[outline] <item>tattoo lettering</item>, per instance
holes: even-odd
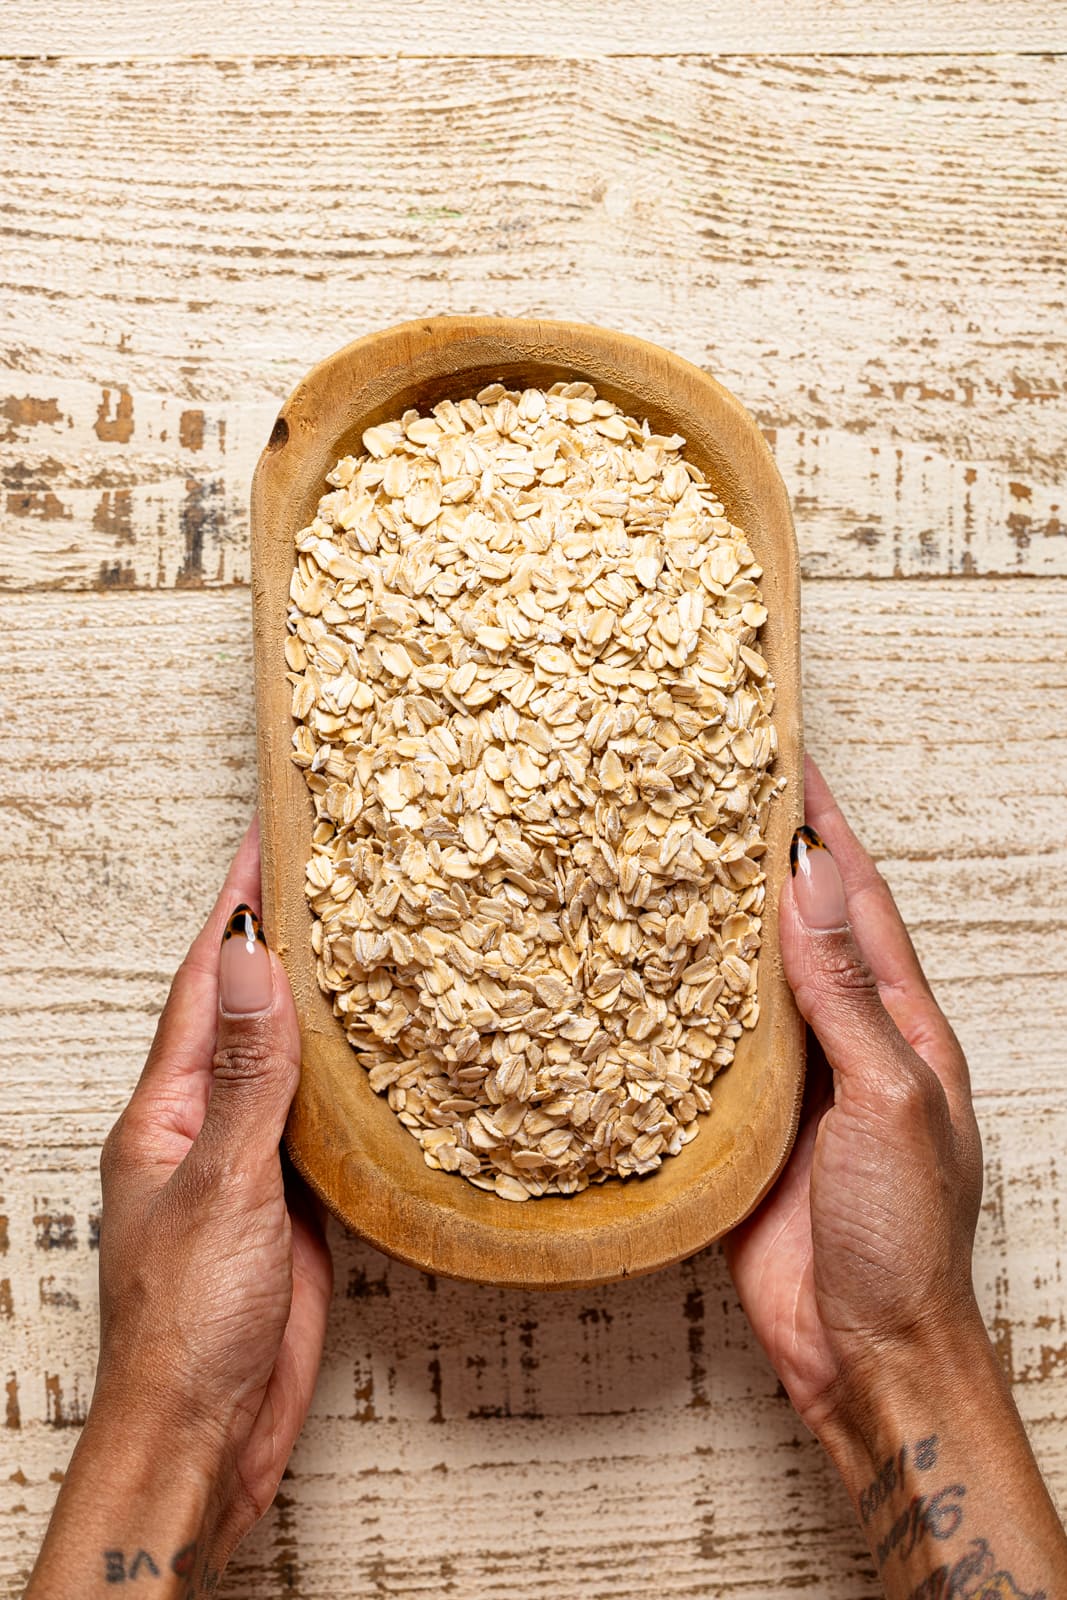
[[[892,1494],[902,1480],[907,1448],[904,1444],[897,1455],[886,1459],[875,1478],[871,1482],[861,1493],[859,1499],[861,1517],[864,1524],[868,1524],[873,1516],[883,1505],[887,1504]]]
[[[105,1581],[109,1584],[117,1584],[137,1580],[143,1573],[158,1578],[160,1570],[151,1555],[143,1549],[139,1549],[127,1565],[124,1552],[120,1550],[107,1550],[103,1551],[105,1567]]]
[[[860,1494],[859,1501],[861,1519],[866,1526],[878,1510],[887,1505],[894,1491],[904,1485],[905,1469],[909,1459],[909,1446],[904,1442],[896,1455],[886,1459],[876,1476]],[[939,1440],[937,1435],[931,1435],[916,1442],[911,1448],[910,1459],[916,1471],[924,1472],[936,1466]]]
[[[197,1541],[190,1541],[171,1556],[168,1564],[173,1574],[188,1581],[182,1592],[183,1600],[199,1600],[199,1596],[211,1596],[218,1587],[221,1575],[218,1570],[207,1565],[206,1556],[201,1557]],[[139,1548],[130,1559],[120,1548],[103,1551],[105,1581],[110,1585],[134,1582],[143,1577],[159,1577],[162,1571],[149,1551]]]
[[[895,1551],[904,1562],[928,1535],[937,1540],[949,1539],[958,1529],[963,1519],[962,1499],[966,1496],[966,1488],[961,1484],[947,1485],[933,1496],[916,1495],[900,1514],[876,1548],[876,1558],[881,1567]]]
[[[965,1554],[952,1566],[942,1565],[911,1592],[907,1600],[1047,1600],[1044,1590],[1027,1594],[1016,1586],[1014,1578],[1004,1570],[994,1570],[997,1561],[985,1539],[973,1539]]]

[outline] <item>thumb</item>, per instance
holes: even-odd
[[[876,1080],[885,1088],[886,1069],[900,1079],[929,1071],[901,1034],[883,1004],[876,979],[868,967],[849,923],[849,908],[843,881],[831,854],[813,827],[798,828],[791,847],[792,881],[783,888],[780,910],[780,940],[784,968],[801,1012],[818,1039],[828,1062],[844,1083]]]
[[[219,967],[219,1004],[211,1089],[201,1137],[209,1146],[220,1145],[232,1152],[239,1150],[252,1159],[276,1152],[300,1075],[300,1035],[286,971],[278,958],[268,949],[260,921],[248,905],[240,905],[232,914],[224,929]]]

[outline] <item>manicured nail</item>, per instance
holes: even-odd
[[[219,989],[221,1010],[232,1015],[248,1015],[263,1011],[272,1003],[273,981],[270,956],[260,922],[249,906],[242,904],[232,914],[223,933],[220,960]]]
[[[803,922],[814,931],[828,931],[844,927],[848,921],[848,908],[841,876],[830,852],[816,831],[805,824],[794,833],[790,851],[790,861],[797,909]]]

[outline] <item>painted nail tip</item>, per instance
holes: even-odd
[[[822,838],[812,826],[805,823],[795,830],[790,844],[789,856],[791,873],[794,878],[808,855],[816,851],[824,851],[829,857],[831,853]]]
[[[236,935],[242,936],[247,940],[254,940],[266,946],[267,943],[261,922],[251,907],[245,903],[241,903],[230,915],[223,931],[222,942],[224,943]]]

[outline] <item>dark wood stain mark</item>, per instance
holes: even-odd
[[[73,1291],[57,1286],[54,1275],[42,1276],[39,1282],[39,1296],[41,1305],[74,1310],[80,1309],[80,1302],[77,1296]]]
[[[82,1398],[76,1381],[72,1398],[66,1402],[59,1374],[45,1374],[47,1424],[57,1429],[79,1427],[84,1424],[87,1412],[86,1402]]]
[[[687,1325],[687,1345],[689,1357],[689,1383],[690,1391],[689,1408],[706,1409],[710,1404],[706,1388],[707,1370],[705,1355],[705,1307],[703,1290],[693,1277],[692,1267],[688,1262],[683,1269],[684,1275],[690,1278],[690,1285],[683,1304],[683,1312]]]
[[[203,448],[204,434],[204,412],[198,409],[190,409],[182,412],[179,419],[179,442],[183,448],[192,451],[198,451]]]
[[[100,562],[95,588],[99,592],[122,590],[134,590],[137,586],[137,576],[132,562],[110,561],[105,560]]]
[[[7,1254],[9,1247],[9,1221],[6,1214],[0,1214],[0,1254]]]
[[[18,1431],[21,1427],[21,1416],[18,1391],[18,1385],[16,1376],[13,1372],[8,1378],[5,1385],[6,1395],[5,1428]]]
[[[12,1290],[10,1279],[7,1278],[0,1280],[0,1317],[10,1321],[14,1314],[14,1310]]]
[[[6,496],[6,510],[9,515],[17,517],[34,517],[44,521],[69,520],[73,514],[51,490],[8,492]]]
[[[442,1399],[442,1369],[437,1346],[432,1346],[433,1354],[428,1364],[431,1391],[434,1401],[434,1411],[430,1421],[436,1424],[443,1424],[444,1418]]]
[[[73,1250],[77,1245],[74,1214],[68,1212],[58,1213],[49,1209],[47,1199],[42,1199],[39,1203],[40,1208],[33,1220],[36,1230],[36,1248],[40,1250],[50,1250],[54,1249]]]
[[[1032,498],[1032,491],[1029,486],[1019,482],[1009,480],[1008,487],[1011,495],[1013,499],[1023,501],[1030,501]]]
[[[132,395],[123,388],[117,392],[115,414],[111,416],[111,390],[104,388],[98,408],[94,431],[100,441],[127,443],[134,432],[134,411]]]
[[[353,1266],[350,1270],[345,1292],[346,1298],[354,1300],[365,1300],[379,1298],[389,1298],[391,1293],[388,1278],[388,1268],[384,1266],[379,1276],[371,1277],[366,1268],[362,1266]]]
[[[20,1486],[25,1486],[30,1482],[21,1469],[16,1468],[9,1476],[7,1481],[14,1483]]]
[[[1061,392],[1058,384],[1054,379],[1045,382],[1033,381],[1018,374],[1013,374],[1011,398],[1015,400],[1038,401],[1055,400]]]
[[[355,1405],[353,1420],[360,1422],[373,1422],[379,1420],[374,1401],[374,1382],[373,1365],[368,1365],[365,1369],[359,1359],[354,1362],[353,1373],[353,1385]]]
[[[1055,1347],[1046,1345],[1041,1345],[1038,1372],[1042,1379],[1048,1379],[1063,1372],[1067,1372],[1067,1343]]]
[[[104,489],[98,500],[93,515],[93,529],[110,536],[119,544],[132,544],[135,538],[132,527],[132,497],[130,489]]]
[[[91,1212],[88,1217],[88,1246],[90,1250],[99,1250],[100,1240],[101,1214],[97,1212]]]
[[[1007,1264],[1009,1256],[1006,1217],[1005,1186],[1003,1167],[999,1157],[993,1156],[987,1160],[987,1198],[982,1207],[991,1219],[991,1242],[998,1264],[994,1285],[994,1303],[990,1326],[995,1352],[1009,1382],[1016,1382],[1014,1359],[1009,1273]]]
[[[176,588],[199,588],[204,586],[204,555],[205,533],[218,534],[221,530],[221,520],[217,502],[221,487],[217,481],[205,482],[188,477],[185,482],[185,497],[179,513],[179,523],[185,546],[184,559],[175,579]]]
[[[861,524],[846,532],[845,537],[862,548],[871,549],[875,548],[885,536],[885,530],[877,528],[869,524]]]
[[[18,438],[18,429],[42,425],[57,425],[64,419],[54,398],[44,400],[28,396],[8,396],[0,402],[0,417],[9,425],[0,436],[0,442],[13,442]]]
[[[300,1591],[300,1573],[297,1550],[296,1521],[294,1513],[294,1499],[280,1489],[274,1500],[275,1517],[274,1542],[274,1553],[271,1564],[278,1587],[277,1592],[293,1597],[298,1596]],[[292,1474],[287,1470],[282,1479],[291,1478]]]

